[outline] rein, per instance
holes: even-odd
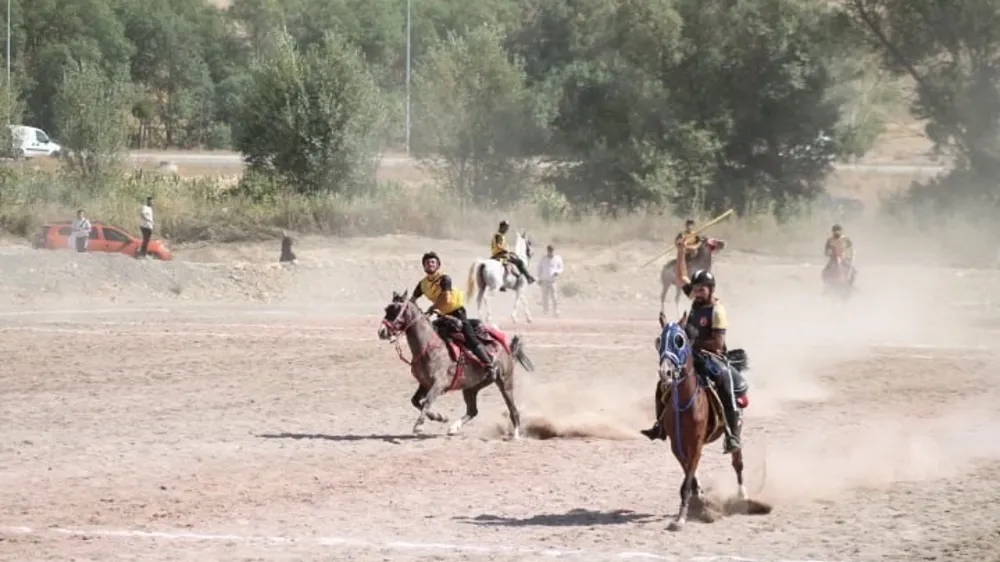
[[[400,325],[399,320],[407,309],[408,305],[404,302],[398,315],[391,322],[387,320],[383,319],[382,324],[393,337],[392,342],[394,345],[399,359],[411,367],[411,372],[415,372],[415,367],[414,363],[427,355],[430,350],[440,345],[440,338],[431,338],[429,342],[416,354],[410,360],[406,359],[399,340],[399,336],[408,333],[422,317],[422,315],[415,315],[414,318],[404,325]]]

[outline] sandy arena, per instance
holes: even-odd
[[[469,560],[857,561],[892,560],[987,561],[1000,552],[1000,445],[996,388],[999,272],[861,264],[861,295],[844,309],[818,297],[820,259],[727,252],[716,268],[732,322],[729,345],[748,348],[752,363],[745,440],[750,493],[775,506],[768,517],[732,516],[710,525],[692,521],[680,534],[665,530],[678,505],[679,468],[663,442],[651,443],[636,433],[651,422],[659,269],[637,267],[656,252],[652,245],[561,249],[579,295],[564,299],[562,319],[543,319],[535,287],[528,296],[536,322],[514,326],[507,317],[511,296],[496,296],[492,308],[503,329],[523,333],[536,373],[517,372],[517,397],[533,438],[504,440],[503,404],[493,388],[481,393],[481,415],[454,438],[444,425],[429,423],[427,438],[409,435],[416,412],[408,403],[415,384],[389,344],[376,340],[377,321],[393,290],[410,289],[421,276],[417,256],[431,246],[446,257],[445,269],[463,282],[479,246],[388,236],[369,240],[306,240],[296,249],[302,262],[293,269],[273,265],[278,245],[182,250],[175,263],[144,263],[119,256],[82,255],[6,246],[0,252],[0,352],[2,356],[0,559],[7,560],[327,560],[350,561]],[[735,481],[719,442],[710,445],[700,475],[716,496],[734,493]],[[453,418],[463,411],[460,395],[448,394],[437,409]]]

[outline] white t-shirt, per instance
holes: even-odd
[[[144,228],[153,229],[153,210],[151,206],[145,204],[141,206],[140,213],[140,227]]]
[[[538,280],[543,281],[551,281],[555,280],[557,276],[562,274],[563,270],[563,262],[560,256],[556,255],[552,256],[544,255],[538,264]]]

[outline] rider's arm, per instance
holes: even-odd
[[[496,247],[497,251],[507,251],[507,246],[506,241],[504,235],[498,232],[494,236],[493,242]]]
[[[691,282],[687,272],[686,255],[686,249],[682,240],[679,240],[676,245],[677,251],[675,269],[677,285],[680,286],[687,296],[690,296],[690,284]]]
[[[832,255],[833,251],[831,240],[829,237],[826,241],[824,249],[824,254],[828,257]]]
[[[434,305],[437,308],[441,308],[452,300],[453,283],[451,277],[448,275],[442,275],[439,281],[439,286],[441,290],[439,302],[435,302]]]
[[[726,334],[728,327],[728,318],[725,310],[721,303],[716,302],[713,308],[711,346],[711,351],[718,353],[724,353],[726,349]]]
[[[423,294],[422,289],[422,285],[419,281],[416,286],[412,292],[410,299],[411,302],[416,302]]]

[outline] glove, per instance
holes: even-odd
[[[428,307],[424,314],[429,316],[435,312],[435,308],[432,304],[430,307]]]

